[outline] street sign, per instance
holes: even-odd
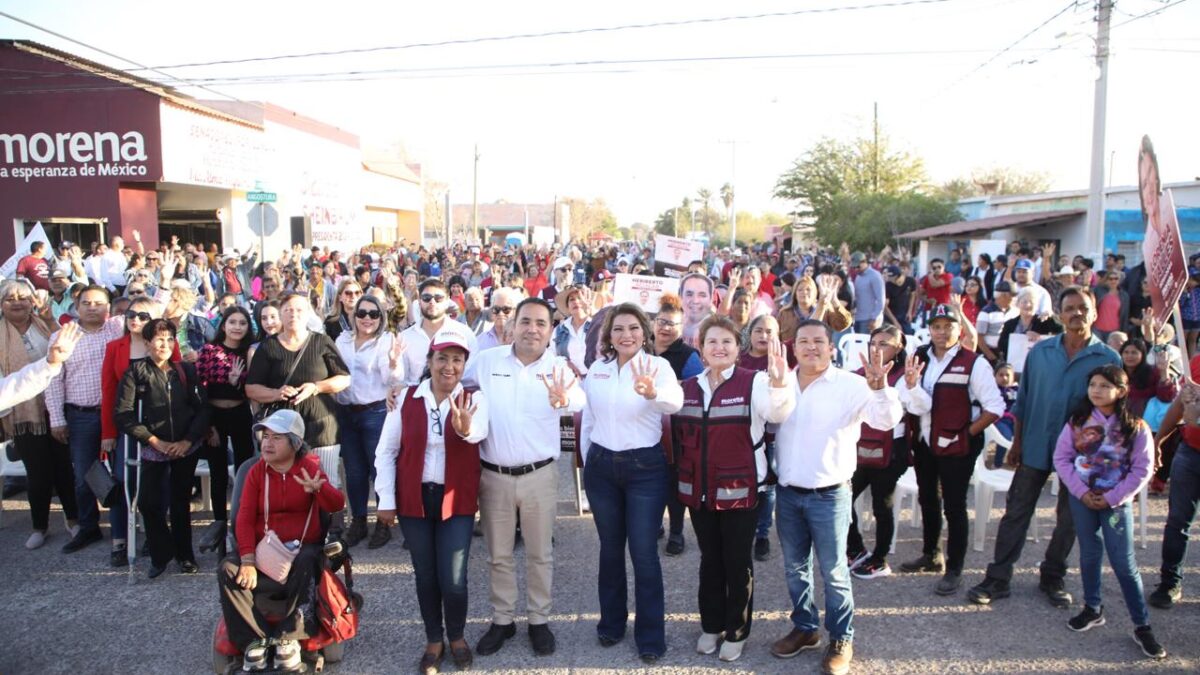
[[[247,201],[253,203],[272,203],[277,201],[277,194],[273,192],[254,191],[252,192],[248,192],[246,196]]]

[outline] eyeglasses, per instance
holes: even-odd
[[[139,312],[130,310],[125,312],[125,318],[128,320],[132,320],[136,319],[144,322],[148,322],[153,318],[149,312]]]
[[[440,436],[444,436],[444,434],[441,417],[440,409],[435,407],[431,411],[431,417],[433,421],[434,429],[434,433]]]
[[[569,272],[573,271],[574,267],[570,265],[559,268],[560,271]]]
[[[349,290],[345,290],[343,293],[344,296],[349,297],[357,297],[363,295],[362,291]]]
[[[668,328],[680,325],[683,322],[679,321],[672,321],[665,319],[655,319],[655,325],[664,328]]]
[[[506,316],[510,314],[514,311],[514,307],[498,306],[492,306],[491,310],[493,314],[502,314]]]
[[[383,314],[378,310],[367,310],[361,309],[356,311],[355,316],[360,319],[369,318],[373,320],[378,320]]]
[[[423,294],[419,297],[421,301],[426,303],[435,302],[441,302],[445,300],[447,296],[443,294]]]

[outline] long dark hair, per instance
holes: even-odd
[[[225,327],[228,320],[233,314],[239,314],[244,317],[248,325],[247,334],[240,341],[235,351],[244,352],[248,350],[249,346],[257,341],[255,323],[249,311],[238,305],[234,305],[223,311],[213,339],[210,343],[217,346],[223,346],[226,339]]]
[[[653,354],[653,333],[647,316],[639,306],[633,303],[626,302],[612,308],[605,317],[602,327],[599,343],[599,352],[605,361],[611,361],[617,358],[617,352],[611,341],[611,335],[615,318],[626,315],[633,316],[637,319],[641,327],[644,338],[643,351],[649,354]]]
[[[886,323],[872,331],[869,335],[869,339],[879,334],[887,334],[899,340],[899,347],[892,363],[892,372],[903,372],[905,365],[907,356],[906,347],[906,336],[899,328],[891,324]]]
[[[1139,351],[1141,355],[1141,361],[1134,369],[1132,373],[1129,373],[1129,378],[1133,386],[1139,389],[1145,388],[1151,385],[1155,378],[1154,368],[1148,362],[1149,347],[1142,338],[1131,338],[1121,345],[1119,352],[1123,358],[1123,353],[1127,347],[1133,347]]]
[[[964,287],[964,295],[966,295],[966,284],[973,280],[978,284],[979,290],[971,299],[977,309],[982,309],[986,304],[986,289],[983,280],[978,276],[970,276],[965,278]]]
[[[1114,386],[1125,388],[1126,394],[1117,400],[1114,406],[1114,413],[1119,421],[1121,434],[1127,439],[1131,439],[1141,420],[1129,407],[1129,377],[1121,366],[1109,364],[1095,368],[1088,373],[1087,380],[1089,386],[1092,378],[1096,376],[1102,377]],[[1086,395],[1070,416],[1070,424],[1077,427],[1086,423],[1096,407]]]

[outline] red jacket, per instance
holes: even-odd
[[[269,468],[265,460],[258,460],[249,471],[243,489],[235,524],[239,556],[252,555],[258,543],[265,534],[264,525],[269,526],[283,542],[299,539],[304,531],[303,543],[318,543],[321,537],[318,511],[333,513],[343,510],[345,502],[343,494],[329,482],[327,476],[321,471],[319,458],[314,454],[308,454],[297,459],[289,470],[283,474]],[[315,495],[311,495],[293,478],[299,476],[302,468],[311,476],[321,475],[327,480]],[[269,524],[264,523],[265,485],[268,481],[271,490]],[[305,524],[311,509],[313,518],[305,533]],[[314,496],[316,500],[316,509],[312,509]]]
[[[118,429],[115,420],[115,412],[120,381],[129,367],[131,337],[127,334],[106,344],[101,375],[102,398],[101,407],[102,440],[117,439]],[[171,361],[180,363],[181,355],[176,344]]]

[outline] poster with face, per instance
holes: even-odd
[[[1178,222],[1171,193],[1160,194],[1161,184],[1156,155],[1149,137],[1144,135],[1138,158],[1139,191],[1143,213],[1147,226],[1143,247],[1147,279],[1155,316],[1165,319],[1176,306],[1186,286],[1188,277],[1187,268]]]
[[[673,293],[678,294],[680,279],[628,274],[616,274],[613,292],[615,304],[630,302],[638,305],[641,309],[649,314],[657,314],[659,307],[659,299],[663,293]]]

